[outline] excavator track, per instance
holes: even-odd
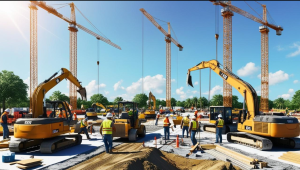
[[[227,133],[227,141],[231,143],[236,143],[244,145],[255,148],[259,150],[271,150],[273,145],[272,141],[270,139],[255,135],[243,132],[231,132]]]
[[[10,142],[9,146],[9,150],[12,152],[21,152],[33,149],[37,149],[39,148],[41,143],[42,143],[42,140],[40,139],[17,139],[19,140],[14,140]]]
[[[64,149],[69,147],[81,144],[82,140],[82,136],[80,135],[66,135],[64,136],[60,136],[53,138],[47,139],[42,142],[40,146],[40,152],[43,153],[53,153]],[[69,139],[70,138],[72,139]]]
[[[285,147],[295,149],[300,148],[300,138],[270,138],[274,144],[275,145],[282,147]]]

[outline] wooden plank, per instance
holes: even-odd
[[[41,159],[25,159],[27,160],[23,160],[10,163],[10,165],[15,164],[19,164],[24,165],[29,164],[35,162],[39,162],[43,160]]]
[[[300,164],[300,161],[296,161],[288,158],[283,157],[279,157],[279,159],[280,159],[290,162],[298,164]]]
[[[197,142],[197,143],[191,150],[190,148],[190,152],[193,152],[199,144],[199,142]]]
[[[212,144],[201,144],[200,146],[204,149],[206,150],[211,149],[215,149],[216,147],[216,145]]]
[[[217,145],[216,150],[217,150],[224,153],[225,152],[230,153],[230,155],[228,154],[226,154],[235,158],[236,159],[240,160],[244,162],[247,161],[248,164],[251,164],[256,162],[256,160],[255,159],[244,155],[237,152],[233,151],[221,146]]]
[[[282,158],[290,160],[296,161],[300,163],[300,159],[291,155],[282,155],[284,156],[279,157],[279,159]]]
[[[206,129],[205,127],[206,131],[212,132],[216,133],[216,128],[210,127],[206,127]]]
[[[29,166],[19,165],[17,166],[18,168],[23,169],[28,169],[33,167],[38,166],[42,164],[42,162],[36,162],[38,163],[27,165]]]

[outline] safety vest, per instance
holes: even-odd
[[[112,134],[112,129],[111,125],[112,121],[110,120],[104,120],[102,123],[102,127],[103,125],[102,129],[102,133],[105,134]]]
[[[8,115],[4,113],[1,115],[0,123],[3,123],[3,121],[2,117],[5,116],[7,117],[7,121],[8,119]]]
[[[183,126],[189,126],[189,123],[190,121],[186,116],[183,120]]]
[[[219,128],[223,128],[224,122],[224,121],[225,120],[221,119],[217,121],[219,122],[218,123],[217,127]]]
[[[169,127],[169,120],[170,119],[166,118],[164,120],[164,127]]]
[[[192,122],[192,130],[197,130],[197,123],[194,119]]]
[[[84,121],[82,119],[81,121],[80,128],[86,127],[88,125],[84,124]]]
[[[132,116],[133,114],[132,110],[131,112],[130,110],[128,113],[129,116]]]
[[[77,115],[75,114],[73,114],[73,120],[77,120]]]

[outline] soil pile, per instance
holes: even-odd
[[[230,170],[241,169],[234,166],[228,162],[220,161],[188,159],[184,157],[170,153],[166,153],[155,148],[144,148],[141,143],[125,143],[113,149],[113,154],[102,153],[77,165],[69,169],[72,170],[77,170],[81,169],[88,170],[96,169],[107,170],[113,169],[134,170],[138,169],[145,170],[168,170],[189,169],[193,169],[213,170],[217,169],[222,170]]]

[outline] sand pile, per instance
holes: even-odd
[[[97,169],[102,170],[106,169],[108,170],[113,169],[136,170],[167,170],[190,169],[200,169],[213,170],[217,169],[222,170],[229,170],[241,169],[234,166],[233,167],[231,163],[222,161],[188,159],[184,157],[170,153],[166,153],[155,148],[143,148],[141,143],[125,143],[113,149],[114,153],[110,154],[103,153],[98,155],[79,164],[69,169],[72,170],[77,170],[81,169],[88,170]]]

